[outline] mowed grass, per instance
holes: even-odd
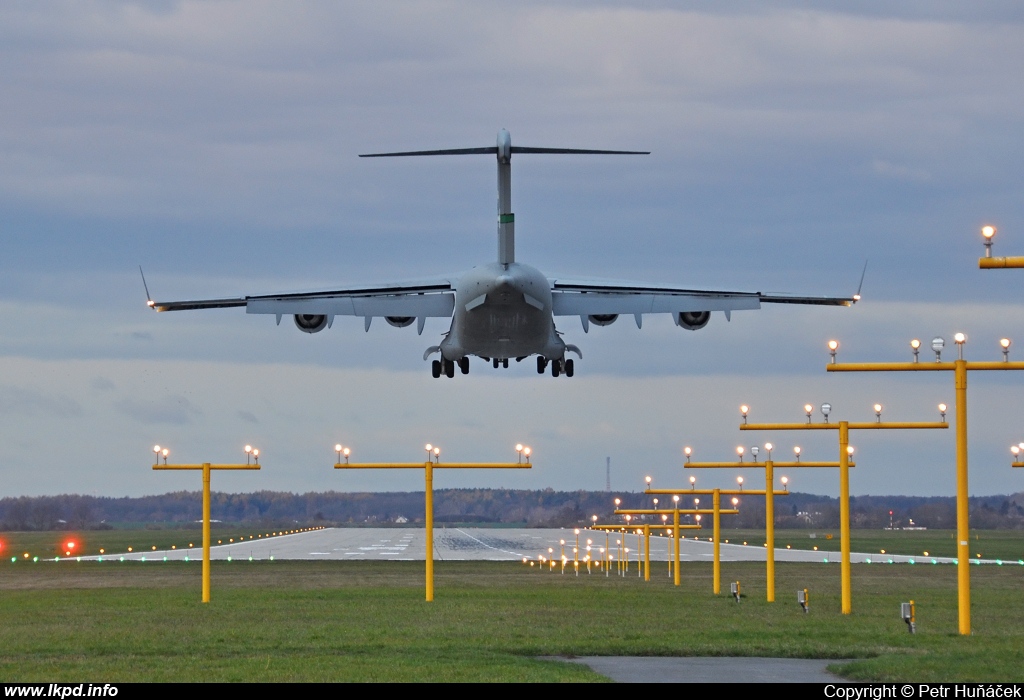
[[[69,556],[110,555],[131,552],[178,549],[189,549],[202,550],[202,528],[189,529],[163,529],[157,530],[131,529],[92,530],[79,532],[69,531],[41,531],[23,532],[13,531],[0,533],[0,559],[13,557],[30,560],[37,555],[40,559]],[[241,526],[212,527],[211,536],[213,545],[279,536],[297,530],[259,529]],[[69,548],[69,542],[75,545]]]
[[[723,596],[712,595],[710,564],[684,564],[682,587],[675,588],[659,561],[648,584],[637,578],[634,564],[627,577],[549,573],[517,563],[437,562],[436,602],[423,601],[423,564],[415,562],[213,562],[213,603],[201,605],[199,563],[69,563],[8,563],[0,566],[0,674],[7,681],[594,681],[602,678],[578,665],[537,659],[544,656],[601,655],[755,656],[837,659],[832,670],[855,680],[946,681],[1024,681],[1024,567],[972,566],[974,636],[957,635],[955,566],[861,565],[853,567],[854,615],[839,614],[839,567],[835,564],[780,564],[777,568],[777,603],[765,602],[764,565],[749,563],[723,565]],[[917,603],[918,633],[910,636],[899,616],[899,602],[911,599]],[[811,612],[804,615],[795,601],[796,589],[810,588]],[[739,579],[746,597],[738,604],[728,596],[728,582]]]
[[[920,556],[951,557],[957,557],[955,530],[921,530],[913,531],[891,530],[862,530],[852,529],[850,535],[852,552],[880,553]],[[1016,564],[1024,559],[1024,530],[972,530],[970,538],[971,558],[997,559]],[[777,529],[775,533],[776,548],[784,548],[788,545],[795,549],[812,550],[815,546],[820,551],[840,551],[840,530],[836,528],[815,530],[791,529],[787,530]],[[755,546],[765,543],[765,530],[722,529],[722,540],[741,545],[745,541]],[[701,540],[707,539],[709,532],[696,533]],[[811,534],[817,535],[812,540]]]

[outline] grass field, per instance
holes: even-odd
[[[437,562],[437,601],[424,603],[421,562],[213,562],[213,603],[199,604],[199,563],[28,563],[0,564],[0,676],[7,681],[130,681],[139,680],[304,681],[565,681],[602,680],[583,666],[536,659],[548,655],[685,655],[766,656],[838,659],[832,670],[855,680],[950,681],[1024,681],[1024,567],[973,567],[973,637],[957,636],[955,566],[855,566],[853,570],[854,615],[839,615],[839,566],[820,564],[779,564],[776,604],[764,602],[764,566],[751,563],[723,565],[723,581],[740,580],[747,596],[737,605],[728,595],[712,596],[710,564],[686,564],[681,588],[676,589],[659,565],[647,584],[635,576],[561,575],[513,563]],[[910,636],[898,614],[900,602],[911,599],[917,603],[918,633]],[[811,613],[803,614],[794,599],[797,587],[811,590]]]

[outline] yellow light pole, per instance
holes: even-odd
[[[439,463],[440,448],[432,445],[426,445],[427,458],[424,463],[348,463],[349,452],[343,448],[334,450],[341,455],[344,451],[345,463],[338,462],[334,465],[334,469],[423,469],[425,477],[425,528],[426,532],[425,577],[426,601],[431,602],[434,598],[433,553],[433,470],[438,469],[528,469],[532,467],[530,460],[531,449],[517,444],[516,448],[520,455],[519,461],[506,463]]]
[[[840,513],[841,548],[841,608],[843,614],[852,614],[852,598],[850,556],[850,540],[849,471],[853,449],[849,444],[849,430],[866,430],[947,429],[949,424],[943,422],[881,422],[882,406],[875,404],[876,419],[874,423],[851,423],[847,421],[815,423],[810,422],[811,411],[809,406],[804,407],[808,417],[808,423],[749,424],[745,422],[740,425],[740,430],[769,431],[816,430],[837,430],[839,439]],[[831,404],[823,404],[821,409],[826,421],[831,412]],[[834,347],[830,346],[833,352],[839,347],[837,342]],[[805,467],[811,463],[802,463]]]
[[[957,544],[959,634],[968,636],[971,630],[970,617],[970,569],[968,491],[967,406],[967,380],[969,371],[993,371],[1024,370],[1024,362],[1010,362],[1008,356],[1011,341],[1007,338],[1000,339],[1003,361],[979,362],[968,362],[963,359],[963,347],[967,339],[964,333],[955,333],[954,341],[958,348],[958,359],[953,362],[941,362],[941,352],[945,345],[944,339],[938,336],[932,340],[932,348],[936,355],[936,362],[918,362],[918,350],[921,344],[916,338],[910,343],[915,357],[912,362],[878,363],[836,363],[834,347],[831,362],[826,369],[830,372],[952,371],[954,375],[955,394],[957,478]],[[945,406],[941,404],[940,408],[944,416]],[[831,341],[837,349],[839,343]]]
[[[774,471],[776,467],[784,469],[813,467],[818,468],[840,468],[840,462],[776,462],[771,459],[771,453],[775,446],[768,442],[765,446],[769,458],[763,463],[755,462],[743,462],[742,457],[746,450],[742,447],[737,447],[738,462],[691,462],[692,449],[688,446],[683,449],[686,459],[685,468],[733,469],[738,468],[764,468],[766,489],[754,491],[739,491],[748,495],[764,495],[766,507],[766,531],[767,549],[766,556],[767,578],[766,594],[768,602],[775,602],[774,521],[774,495],[788,495],[788,477],[782,477],[783,491],[776,491],[774,485]],[[689,481],[691,485],[690,490],[673,491],[673,493],[711,493],[707,491],[696,491],[694,487],[696,479],[691,476]],[[742,405],[741,412],[745,421],[750,408]],[[758,452],[757,447],[751,447],[751,453],[756,461]],[[795,454],[799,461],[800,448],[795,448]],[[722,491],[719,493],[732,495],[733,492]],[[714,593],[719,593],[717,584]],[[742,484],[742,477],[737,480]]]
[[[680,531],[684,529],[701,529],[700,525],[680,525],[679,516],[689,514],[694,515],[715,514],[715,509],[681,509],[676,507],[669,511],[657,511],[650,509],[632,509],[616,510],[614,514],[619,515],[629,514],[634,515],[665,514],[672,513],[674,523],[670,526],[662,526],[658,529],[669,530],[673,538],[672,544],[673,548],[672,559],[669,566],[673,566],[674,578],[674,585],[681,586],[680,555]],[[736,514],[740,511],[734,509],[718,511],[722,514]],[[650,490],[645,493],[665,493],[668,491],[656,491]],[[653,530],[656,526],[650,526]],[[676,491],[668,493],[679,493]]]
[[[1002,257],[994,257],[991,255],[992,241],[997,229],[989,224],[981,228],[982,235],[985,240],[985,256],[979,259],[979,269],[985,269],[1008,268],[1024,268],[1024,256]]]
[[[258,462],[259,450],[246,445],[245,450],[247,457],[247,464],[214,464],[210,463],[192,464],[168,464],[167,461],[170,451],[157,445],[153,449],[156,456],[156,463],[151,467],[155,470],[202,470],[203,492],[202,515],[203,552],[202,569],[202,603],[209,603],[211,590],[210,579],[211,518],[210,507],[211,496],[210,487],[210,475],[212,470],[259,470],[260,466]],[[163,463],[159,462],[163,457]]]
[[[777,491],[732,489],[697,489],[692,486],[695,480],[691,476],[691,489],[648,489],[644,492],[649,494],[702,495],[711,495],[713,499],[711,512],[713,516],[713,591],[716,595],[720,593],[720,514],[735,514],[739,512],[736,508],[737,498],[733,499],[733,510],[721,510],[720,496],[765,495],[768,500],[774,495],[784,496],[789,495],[788,490]],[[772,525],[766,525],[767,555],[768,602],[774,602],[774,529]],[[696,467],[701,464],[703,468],[736,467],[738,463],[723,463],[710,462],[706,463],[691,463]],[[708,511],[696,511],[704,513]]]
[[[670,533],[674,530],[675,526],[666,524],[661,525],[645,523],[642,529],[637,530],[638,536],[642,534],[644,538],[643,546],[644,552],[644,577],[645,581],[650,581],[650,535],[652,530],[664,530]],[[599,530],[608,530],[617,531],[621,529],[619,525],[595,525],[590,529]],[[702,529],[699,524],[680,524],[679,530]],[[668,572],[671,577],[671,568],[672,564],[671,553],[671,543],[670,541],[668,563],[670,568]],[[665,513],[668,511],[656,511],[659,513]],[[654,511],[646,511],[649,513]],[[689,511],[682,511],[685,513]]]

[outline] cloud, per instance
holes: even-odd
[[[109,378],[98,376],[91,381],[91,388],[97,391],[104,392],[115,390],[116,386]]]
[[[113,404],[116,409],[123,414],[139,422],[146,424],[159,424],[184,425],[192,423],[193,419],[202,415],[202,411],[185,398],[181,396],[168,395],[158,399],[121,399]]]
[[[81,405],[73,399],[63,394],[54,394],[29,388],[0,384],[0,414],[32,416],[46,416],[64,418],[77,417],[83,414]]]
[[[875,160],[872,164],[873,171],[879,175],[888,178],[918,182],[929,182],[932,178],[931,173],[923,169],[917,169],[894,164],[883,160]]]

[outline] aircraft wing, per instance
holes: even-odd
[[[279,318],[285,315],[321,315],[327,317],[329,325],[335,316],[363,316],[367,327],[374,316],[419,318],[422,329],[422,319],[429,317],[451,317],[454,309],[454,286],[446,279],[428,281],[359,286],[318,291],[285,293],[228,298],[176,301],[150,301],[149,305],[157,311],[174,311],[242,307],[250,314],[273,314]]]
[[[588,316],[635,315],[638,325],[643,314],[671,313],[679,324],[678,314],[723,311],[728,318],[732,311],[759,309],[763,303],[774,303],[837,306],[852,306],[859,298],[859,294],[851,297],[824,297],[689,289],[667,286],[625,282],[577,281],[557,279],[550,279],[553,298],[553,313],[557,316],[580,316],[586,328]]]

